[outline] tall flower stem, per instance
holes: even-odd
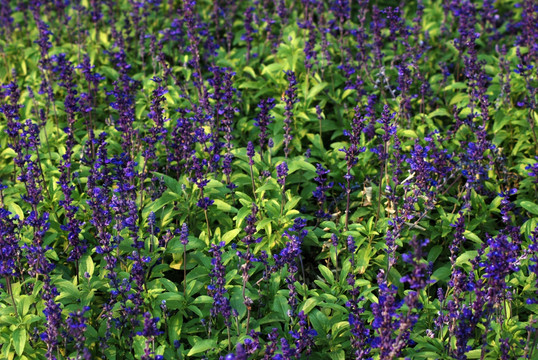
[[[256,203],[257,201],[256,192],[256,188],[254,179],[253,166],[254,165],[250,164],[250,173],[252,186],[253,196]]]
[[[285,203],[285,185],[283,185],[281,195],[281,204],[280,217],[284,216],[283,215],[283,211]]]
[[[382,191],[383,177],[385,177],[387,173],[387,147],[388,143],[386,141],[384,144],[384,149],[383,153],[385,154],[384,159],[384,163],[382,169],[381,173],[380,171],[379,186],[378,197],[377,206],[376,217],[376,221],[375,223],[377,224],[380,215],[381,197]]]
[[[187,278],[187,272],[186,265],[187,259],[186,248],[186,244],[184,244],[183,247],[184,257],[183,261],[184,279],[184,298],[186,298],[186,291],[187,281],[186,276]]]
[[[16,317],[19,317],[18,311],[16,305],[16,304],[12,290],[11,281],[9,276],[6,276],[6,283],[7,291],[11,298],[13,307],[15,312]]]
[[[208,238],[212,237],[211,236],[211,232],[209,222],[208,216],[208,212],[207,209],[204,209],[204,213],[207,227],[207,230]]]
[[[346,177],[346,204],[345,219],[345,223],[344,227],[345,231],[348,231],[349,227],[349,220],[350,200],[350,193],[351,195],[350,180],[351,176],[348,168],[348,173]]]

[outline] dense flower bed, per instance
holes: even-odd
[[[0,359],[372,359],[509,359],[538,357],[536,328],[538,256],[538,6],[534,0],[481,1],[451,0],[404,2],[357,0],[155,1],[20,1],[0,0]]]

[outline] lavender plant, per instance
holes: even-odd
[[[536,137],[537,113],[537,6],[530,0],[512,2],[427,0],[397,4],[363,1],[169,1],[0,1],[0,186],[0,359],[408,359],[534,358],[536,354],[538,178]]]

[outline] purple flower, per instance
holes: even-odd
[[[309,72],[313,65],[313,59],[315,59],[317,55],[315,48],[317,37],[317,33],[316,28],[312,21],[306,19],[304,23],[299,23],[299,27],[305,29],[307,33],[307,39],[305,43],[303,51],[305,55],[305,62],[304,60],[305,67]]]
[[[288,174],[288,167],[286,162],[285,161],[280,164],[276,166],[277,176],[277,182],[282,186],[286,185],[285,184],[286,178]]]
[[[258,242],[258,240],[253,236],[257,231],[256,226],[255,224],[257,220],[256,217],[258,212],[258,208],[255,203],[253,203],[251,209],[251,214],[249,214],[246,218],[246,225],[244,229],[245,233],[247,234],[242,240],[243,243],[248,246],[254,243]]]
[[[19,270],[16,266],[16,259],[18,259],[20,255],[19,238],[18,229],[20,225],[18,215],[13,216],[10,212],[0,207],[0,249],[2,249],[0,252],[0,275],[4,277],[10,277],[18,274]]]
[[[141,356],[141,360],[157,360],[158,358],[163,359],[163,357],[159,355],[152,357],[154,354],[152,350],[154,342],[156,337],[162,334],[163,332],[159,330],[157,325],[160,319],[159,317],[152,318],[152,315],[148,312],[144,312],[144,329],[136,334],[146,338],[145,343],[144,355]]]
[[[429,242],[428,238],[420,242],[415,235],[410,242],[413,252],[412,254],[406,254],[402,255],[403,261],[411,265],[412,271],[411,273],[401,277],[400,282],[404,283],[408,283],[410,288],[416,291],[423,289],[429,284],[435,282],[429,279],[429,264],[421,261],[424,254],[423,249]]]
[[[308,325],[307,317],[302,310],[297,316],[298,320],[299,327],[298,331],[290,331],[291,336],[295,339],[295,350],[298,356],[304,352],[306,356],[310,355],[312,346],[314,345],[314,339],[317,335],[316,331]]]
[[[525,169],[529,171],[528,174],[530,176],[536,178],[532,181],[536,184],[538,184],[538,162],[536,162],[537,163],[527,165],[525,168]],[[534,158],[538,161],[538,157],[536,157]]]
[[[149,312],[145,312],[144,315],[144,326],[143,330],[138,332],[137,335],[138,335],[151,339],[163,333],[158,329],[157,325],[161,318],[157,317],[152,317],[152,316]]]
[[[484,268],[484,273],[483,278],[485,278],[488,291],[489,304],[496,305],[502,304],[505,296],[505,290],[507,289],[506,276],[519,271],[518,259],[521,252],[519,244],[514,239],[510,239],[507,234],[501,233],[494,237],[487,236],[486,242],[489,250],[486,255],[486,258],[478,264]]]
[[[210,273],[210,284],[207,288],[207,292],[209,296],[213,297],[213,304],[210,312],[211,318],[216,320],[219,314],[223,316],[226,326],[231,326],[230,317],[232,309],[230,304],[230,300],[224,295],[228,292],[225,287],[226,282],[225,278],[226,272],[226,268],[222,262],[222,253],[221,249],[225,246],[224,242],[222,242],[217,245],[212,244],[209,251],[212,256],[211,263],[213,267]]]
[[[204,197],[200,199],[199,199],[197,203],[197,206],[204,210],[208,210],[209,206],[211,206],[214,202],[214,200],[213,200],[208,197]]]
[[[81,309],[75,312],[71,312],[66,320],[66,329],[68,337],[70,343],[74,343],[75,350],[79,353],[83,354],[84,358],[91,357],[91,354],[89,350],[85,345],[86,338],[85,334],[87,327],[86,323],[88,319],[84,316],[90,309],[90,307],[86,306]]]
[[[154,212],[152,210],[148,216],[149,233],[156,236],[160,232],[160,228],[156,226],[156,216]]]
[[[265,348],[263,360],[268,360],[277,358],[276,357],[275,352],[277,351],[278,345],[278,340],[279,336],[277,328],[272,328],[272,331],[267,335],[268,339],[268,342]]]
[[[41,339],[46,343],[47,347],[46,356],[48,360],[56,359],[55,355],[58,344],[58,338],[60,333],[62,321],[61,316],[61,309],[60,304],[55,302],[54,298],[60,294],[55,287],[50,282],[50,278],[46,275],[45,277],[42,297],[45,302],[45,308],[43,312],[46,318],[46,328],[45,332],[41,334]]]
[[[331,216],[324,211],[324,207],[327,197],[326,192],[332,188],[333,182],[327,182],[327,176],[330,172],[330,170],[324,168],[321,164],[317,163],[316,166],[316,172],[317,176],[313,180],[318,184],[316,188],[312,193],[313,196],[317,201],[319,208],[316,213],[316,217],[320,219],[327,219]]]
[[[71,62],[66,59],[66,54],[59,54],[51,56],[51,59],[54,63],[51,70],[56,74],[58,81],[58,85],[66,89],[66,95],[64,103],[64,107],[65,111],[68,115],[68,121],[72,127],[75,120],[74,118],[75,114],[81,110],[78,103],[79,99],[74,80],[74,68]]]
[[[288,83],[288,87],[284,94],[283,100],[285,101],[285,110],[284,129],[285,133],[284,138],[284,149],[286,160],[290,152],[289,145],[293,137],[290,133],[291,129],[291,125],[292,121],[294,104],[298,101],[296,90],[297,82],[295,74],[293,71],[284,71],[287,77]]]
[[[269,113],[276,105],[274,98],[269,98],[267,99],[262,99],[258,105],[260,112],[255,119],[255,125],[260,129],[259,138],[260,144],[260,148],[262,152],[267,144],[267,134],[268,126],[272,121],[273,117]]]
[[[0,35],[4,36],[8,39],[12,31],[12,22],[13,24],[12,10],[8,0],[1,0],[0,3],[0,20],[3,25],[3,26],[0,30]]]
[[[349,253],[352,255],[352,262],[353,264],[354,255],[357,249],[354,238],[350,235],[347,238],[347,245]]]
[[[463,212],[460,211],[458,214],[458,218],[455,224],[451,224],[455,229],[454,239],[449,247],[451,255],[450,256],[450,261],[453,267],[459,253],[460,247],[466,239],[463,235],[465,231],[465,220]]]
[[[254,165],[254,162],[253,157],[255,156],[255,152],[253,143],[250,140],[247,145],[247,155],[249,159],[249,164],[250,166]]]
[[[241,35],[241,39],[247,42],[247,48],[246,61],[248,65],[250,58],[253,38],[253,34],[257,32],[252,26],[253,19],[255,8],[249,5],[244,13],[245,18],[244,22],[245,34]]]
[[[187,245],[188,243],[188,237],[189,233],[187,224],[185,223],[183,223],[181,228],[180,235],[180,240],[183,245]]]

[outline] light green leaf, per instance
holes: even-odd
[[[90,277],[93,275],[94,271],[94,264],[93,260],[89,254],[87,254],[81,259],[80,264],[80,273],[83,277],[86,272],[88,273]]]
[[[277,294],[274,299],[272,310],[281,315],[285,318],[288,316],[289,305],[286,298],[284,296]]]
[[[80,299],[80,292],[77,287],[76,285],[69,281],[65,280],[60,280],[56,282],[56,285],[60,293],[60,294],[56,299],[57,302],[58,300],[66,298],[74,300],[79,299]]]
[[[429,114],[428,117],[431,118],[438,116],[444,116],[451,117],[451,114],[444,108],[438,108]]]
[[[331,358],[331,360],[345,360],[345,354],[344,350],[340,349],[339,350],[330,352],[329,355]]]
[[[326,87],[327,87],[328,83],[324,82],[321,83],[316,85],[308,92],[307,99],[307,101],[310,101],[312,99],[320,92]]]
[[[482,244],[482,240],[475,234],[474,233],[467,230],[465,230],[464,235],[464,237],[468,240],[470,240],[478,244]]]
[[[330,285],[333,285],[334,283],[334,276],[332,272],[325,266],[320,264],[318,267],[322,275]]]
[[[315,297],[316,298],[308,298],[304,303],[302,307],[302,311],[306,314],[307,314],[317,305],[321,302],[319,298]]]
[[[244,72],[249,74],[250,75],[254,78],[256,78],[256,74],[253,68],[249,66],[245,66],[243,69]]]
[[[462,266],[462,264],[468,264],[470,267],[470,259],[474,259],[478,254],[478,252],[473,250],[469,250],[471,251],[467,251],[459,256],[456,260],[456,263],[454,263],[458,266]]]
[[[183,321],[183,314],[179,313],[174,315],[168,320],[168,323],[169,331],[168,331],[170,343],[172,343],[173,344],[175,340],[178,340],[181,333]]]
[[[475,349],[466,353],[467,358],[470,359],[476,359],[481,358],[482,349]]]
[[[199,353],[204,352],[208,350],[216,347],[216,340],[212,339],[204,339],[206,340],[201,340],[195,343],[193,347],[188,352],[187,356],[192,356]]]
[[[417,133],[413,130],[407,129],[400,131],[402,136],[404,137],[411,138],[418,138],[418,137]]]
[[[264,67],[261,73],[263,75],[267,73],[271,74],[275,74],[281,71],[282,71],[282,65],[278,63],[274,63],[267,66],[264,66]]]
[[[314,173],[316,172],[316,168],[311,164],[304,159],[298,158],[299,159],[294,159],[289,161],[288,166],[289,170],[289,174],[291,174],[299,169],[312,172]]]
[[[21,356],[24,350],[25,344],[26,344],[27,334],[26,329],[22,328],[17,328],[13,333],[12,335],[13,343],[15,350],[18,356]]]
[[[522,201],[520,204],[522,207],[531,213],[535,215],[538,215],[538,205],[530,201]]]
[[[454,82],[454,83],[447,86],[442,90],[446,91],[449,90],[462,89],[466,89],[468,85],[462,82]]]
[[[20,206],[17,204],[13,202],[9,204],[8,205],[8,210],[12,213],[18,215],[20,220],[24,220],[24,214]]]
[[[360,250],[358,255],[357,264],[357,269],[359,274],[363,274],[368,266],[370,261],[371,249],[370,247],[367,247]]]
[[[234,229],[225,233],[222,237],[222,241],[224,241],[226,245],[227,244],[237,236],[241,230],[242,229]]]
[[[267,182],[267,183],[256,189],[256,193],[260,193],[264,191],[273,190],[279,190],[279,186],[274,182]]]
[[[219,199],[215,199],[214,201],[214,205],[216,205],[217,209],[226,212],[231,212],[236,213],[239,211],[234,207],[233,207],[227,203]]]

